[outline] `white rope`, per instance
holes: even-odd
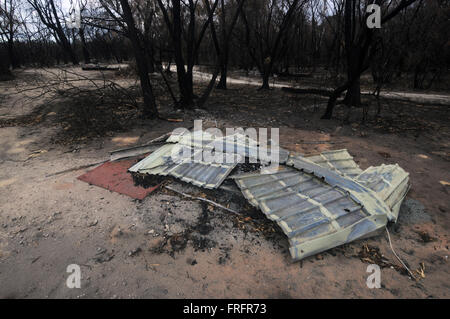
[[[393,253],[398,260],[408,272],[414,280],[415,279],[416,279],[414,275],[411,271],[406,265],[400,258],[396,253],[393,247],[391,240],[390,234],[388,230],[387,226],[385,226],[386,232],[387,234],[390,247]]]

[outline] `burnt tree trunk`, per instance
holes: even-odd
[[[224,42],[226,41],[226,37],[223,37],[223,43],[224,43],[223,50],[219,50],[220,76],[220,80],[217,86],[218,90],[219,89],[227,90],[227,76],[228,70],[229,50],[228,43]]]
[[[283,18],[280,28],[277,34],[276,39],[273,46],[270,50],[270,55],[265,59],[263,68],[262,77],[263,82],[260,90],[265,90],[270,88],[269,83],[269,79],[275,62],[278,58],[279,54],[279,47],[281,43],[292,23],[292,18],[295,11],[300,0],[294,0],[290,5],[288,10]]]
[[[225,4],[224,0],[221,0],[221,12],[220,16],[221,30],[221,44],[219,44],[218,38],[216,32],[215,26],[212,17],[213,17],[213,13],[218,3],[218,0],[215,1],[213,8],[210,7],[209,1],[205,0],[204,3],[208,13],[212,39],[215,47],[218,59],[218,63],[221,76],[217,88],[226,90],[227,88],[228,60],[229,62],[229,44],[231,35],[242,10],[245,0],[240,0],[229,27],[229,29],[226,28],[226,21]],[[207,25],[205,23],[204,27]]]
[[[192,107],[193,103],[193,92],[189,86],[189,82],[185,67],[185,63],[182,52],[182,36],[181,13],[181,9],[180,0],[172,0],[173,8],[172,6],[173,14],[173,34],[174,52],[175,62],[177,69],[177,76],[180,92],[180,100],[181,104],[185,107]]]
[[[158,115],[155,99],[152,88],[148,71],[148,63],[147,59],[144,54],[145,50],[143,46],[140,42],[137,29],[136,29],[130,6],[129,5],[128,0],[120,0],[126,25],[127,25],[127,34],[132,44],[137,66],[138,73],[139,77],[144,100],[144,111],[143,109],[144,116],[153,117]]]
[[[262,75],[262,85],[260,88],[260,90],[266,90],[270,89],[270,85],[269,84],[271,68],[272,68],[271,64],[273,64],[268,60],[271,58],[267,58],[264,64]]]
[[[352,83],[347,90],[345,99],[344,100],[344,104],[351,106],[361,106],[360,81],[359,79],[360,75],[359,71],[360,60],[365,58],[360,54],[362,53],[359,47],[359,43],[356,43],[355,35],[356,25],[356,10],[357,10],[355,1],[346,0],[344,13],[345,35],[345,46],[347,61],[347,82]]]
[[[7,80],[11,79],[12,75],[10,69],[9,60],[6,52],[0,48],[0,81]]]
[[[344,103],[348,106],[352,106],[359,107],[361,106],[361,100],[360,77],[360,72],[358,69],[359,64],[358,60],[361,56],[359,54],[355,59],[355,61],[352,61],[349,67],[350,69],[348,73],[348,81],[352,83],[347,90],[346,95],[344,99]]]
[[[220,50],[218,56],[220,63],[220,70],[221,74],[219,83],[217,86],[218,89],[222,89],[226,90],[227,88],[228,55],[228,45],[227,41],[226,22],[226,13],[225,4],[224,0],[221,0],[221,10],[220,19],[221,29],[221,39],[223,47],[223,50]]]
[[[7,43],[7,47],[8,53],[9,61],[13,69],[19,68],[20,66],[17,56],[16,57],[14,47],[14,43],[13,39],[9,39]]]
[[[193,90],[193,68],[200,44],[207,28],[213,18],[210,14],[200,31],[196,40],[196,9],[198,1],[189,0],[182,2],[188,7],[189,17],[189,23],[187,32],[186,47],[186,61],[183,56],[182,35],[183,30],[182,25],[181,4],[181,0],[172,0],[172,8],[170,9],[172,13],[172,21],[171,21],[167,10],[162,0],[158,0],[158,4],[163,14],[164,19],[169,30],[172,39],[174,51],[174,58],[177,69],[177,76],[180,95],[180,104],[182,107],[191,108],[194,106],[194,100],[195,96]],[[215,0],[212,13],[215,9],[219,0]],[[187,65],[187,70],[185,67],[185,61]]]
[[[356,3],[350,0],[346,0],[344,9],[345,29],[345,42],[347,57],[348,78],[345,84],[335,89],[331,95],[325,112],[321,119],[331,119],[334,107],[338,98],[343,92],[347,92],[344,102],[349,105],[360,105],[360,77],[363,72],[369,68],[370,64],[370,58],[368,59],[369,50],[373,40],[374,30],[367,27],[366,22],[367,14],[361,20],[361,24],[357,40],[355,36],[356,24],[355,12],[356,8]],[[413,3],[418,0],[401,0],[398,5],[381,19],[381,25],[395,17],[401,11]]]
[[[79,34],[82,46],[82,50],[85,64],[89,64],[90,62],[90,56],[89,51],[88,51],[85,37],[84,30],[83,28],[79,28]]]
[[[54,2],[54,0],[49,0],[45,1],[45,4],[39,2],[35,0],[28,0],[28,2],[35,10],[37,12],[42,23],[50,29],[57,43],[61,47],[65,54],[64,61],[68,58],[74,65],[78,65],[78,60],[65,33],[58,16],[58,12]]]
[[[219,82],[217,86],[218,89],[221,89],[226,90],[227,88],[227,81],[228,67],[228,63],[229,62],[225,61],[221,64],[220,74],[221,73]]]
[[[78,65],[79,63],[75,53],[64,31],[58,16],[56,7],[54,3],[54,0],[49,1],[49,2],[51,6],[55,20],[54,24],[53,25],[55,31],[58,36],[63,49],[69,58],[73,65]]]

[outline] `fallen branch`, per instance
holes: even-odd
[[[79,170],[102,164],[109,161],[110,160],[104,160],[104,161],[88,164],[79,166],[61,171],[55,173],[49,174],[45,176],[46,178],[63,174],[70,172]]]
[[[340,142],[324,141],[310,141],[306,142],[298,142],[295,144],[332,144],[343,143],[345,142]]]
[[[206,202],[214,206],[222,209],[229,212],[237,215],[241,215],[240,213],[234,210],[228,208],[220,204],[215,202],[208,199],[202,198],[203,197],[198,197],[181,192],[169,186],[165,186],[163,187],[169,190],[183,196],[184,197],[195,200],[199,200],[205,202]]]
[[[82,69],[84,71],[118,71],[119,69],[118,67],[114,67],[104,66],[95,65],[91,66],[87,65],[88,66],[83,66]]]
[[[133,157],[153,152],[154,151],[160,147],[165,142],[155,142],[155,143],[138,146],[132,147],[130,148],[113,151],[110,154],[110,161],[116,161],[121,159]]]
[[[287,93],[304,94],[312,94],[319,95],[323,96],[330,97],[330,96],[332,92],[328,90],[322,89],[315,89],[313,88],[309,89],[305,89],[286,87],[282,87],[282,91],[289,92]]]

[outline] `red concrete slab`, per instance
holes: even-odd
[[[107,162],[96,168],[78,177],[79,180],[122,194],[141,200],[158,188],[158,186],[152,187],[147,189],[140,186],[135,186],[133,179],[130,173],[126,171],[137,162],[136,159],[128,159],[130,160],[125,160],[113,162]]]

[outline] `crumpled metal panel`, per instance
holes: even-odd
[[[392,214],[390,220],[395,221],[397,220],[401,204],[409,189],[409,174],[402,169],[398,164],[392,165],[383,165],[376,167],[370,167],[355,178],[359,183],[372,190],[376,193],[378,197],[384,201],[390,207]]]
[[[166,160],[172,153],[175,147],[175,144],[165,144],[145,158],[128,169],[131,172],[137,172],[140,170],[144,169],[148,170],[165,164]]]
[[[290,152],[276,144],[278,151],[277,153],[271,154],[271,142],[270,140],[267,146],[259,145],[257,141],[244,134],[237,132],[235,134],[231,135],[217,137],[205,131],[200,131],[198,132],[187,132],[183,134],[175,134],[169,137],[167,142],[176,143],[190,147],[199,148],[220,152],[238,154],[255,161],[258,160],[267,164],[273,158],[278,158],[278,163],[282,164],[286,163]]]
[[[302,157],[294,156],[290,156],[287,165],[295,168],[301,171],[312,174],[322,179],[331,186],[338,186],[347,191],[354,200],[360,203],[364,203],[364,206],[378,214],[386,214],[391,217],[392,212],[385,202],[378,198],[375,192],[363,186],[353,179],[343,176],[333,171],[324,168]]]
[[[207,163],[195,159],[196,152],[201,152],[203,149],[191,149],[192,153],[192,157],[184,159],[176,155],[182,155],[183,146],[178,144],[166,144],[129,169],[132,172],[153,175],[172,176],[194,185],[210,189],[217,188],[235,167],[237,163],[231,164]],[[174,160],[173,156],[177,156],[178,160]]]
[[[170,175],[180,179],[186,182],[191,183],[197,186],[206,188],[211,189],[219,187],[225,179],[234,168],[237,164],[213,164],[201,162],[189,162],[187,163],[182,163],[176,166],[170,170]]]
[[[327,151],[323,152],[318,155],[308,156],[304,156],[309,160],[323,167],[337,172],[342,175],[347,176],[351,178],[354,178],[363,172],[361,169],[356,163],[346,149],[342,150],[337,150]]]
[[[293,259],[298,260],[317,253],[374,233],[384,226],[387,222],[386,215],[365,207],[362,203],[357,202],[346,190],[338,186],[332,186],[313,175],[289,167],[281,166],[278,171],[270,174],[249,173],[233,177],[244,195],[250,202],[257,207],[270,219],[276,222],[287,236],[291,245],[290,252]]]
[[[376,193],[378,197],[388,205],[392,212],[388,217],[392,222],[397,220],[401,204],[409,189],[409,174],[404,171],[398,164],[392,165],[387,165],[383,164],[377,167],[370,167],[363,172],[356,163],[346,149],[343,150],[327,151],[315,156],[308,156],[305,158],[323,167],[328,168],[343,175],[354,179],[359,183],[369,188]]]
[[[184,134],[180,137],[177,143],[184,146],[207,149],[213,149],[212,144],[217,138],[207,132],[203,131],[198,131],[200,132],[192,132]],[[168,139],[170,140],[173,138],[171,137]]]

